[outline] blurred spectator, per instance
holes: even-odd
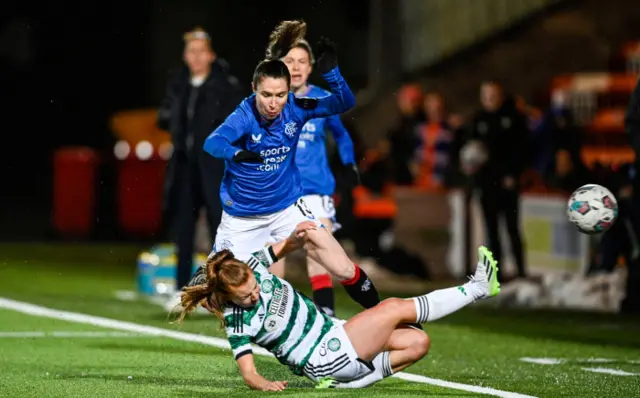
[[[628,135],[629,141],[635,153],[635,170],[640,170],[640,81],[639,80],[631,97],[627,110],[625,120],[625,128]],[[626,296],[621,305],[621,310],[624,312],[640,313],[640,260],[637,256],[633,256],[628,266],[628,273],[626,291]],[[639,209],[640,200],[640,179],[635,172],[632,182],[631,203],[631,208]],[[639,232],[640,220],[636,211],[630,214],[630,223],[631,229],[636,237],[640,236]]]
[[[515,102],[517,110],[525,116],[527,121],[527,125],[530,131],[532,131],[536,129],[542,121],[543,115],[542,111],[528,103],[522,96],[518,95],[515,98]]]
[[[555,158],[553,163],[553,167],[545,174],[545,182],[548,187],[569,194],[579,187],[590,182],[590,177],[587,169],[580,164],[576,165],[573,158],[567,149],[558,149],[555,154]]]
[[[368,189],[374,194],[381,195],[385,186],[393,181],[393,165],[391,155],[389,141],[383,140],[378,142],[375,148],[365,159],[360,165],[361,169],[361,177],[362,185]]]
[[[417,185],[428,188],[433,187],[438,188],[450,185],[450,163],[455,132],[462,122],[454,116],[447,117],[444,101],[440,93],[432,92],[426,94],[424,98],[424,110],[426,117],[426,121],[418,126],[418,146],[412,164],[412,171]]]
[[[637,175],[637,170],[635,164],[627,164],[621,166],[618,170],[610,171],[607,181],[606,187],[610,189],[617,199],[619,211],[618,218],[611,228],[602,234],[599,251],[587,274],[589,275],[612,272],[618,263],[618,258],[623,255],[628,266],[639,260],[640,252],[638,237],[634,230],[633,223],[637,216],[637,210],[633,206],[633,185]]]
[[[498,262],[502,257],[501,243],[499,236],[499,216],[504,216],[511,243],[510,247],[518,269],[518,276],[526,278],[523,247],[519,222],[519,180],[526,166],[529,134],[526,117],[516,109],[515,100],[506,100],[501,84],[495,81],[486,81],[481,85],[480,92],[481,110],[477,112],[471,125],[471,139],[480,142],[486,150],[486,161],[478,167],[467,171],[473,175],[474,185],[479,194],[484,217],[489,246]],[[504,275],[500,272],[499,279],[504,281]]]
[[[416,134],[418,125],[424,122],[424,116],[421,108],[422,102],[422,91],[418,85],[406,85],[401,88],[397,95],[397,103],[400,113],[400,121],[397,127],[390,131],[387,136],[390,145],[391,161],[393,172],[393,179],[396,184],[401,185],[411,185],[413,182],[413,176],[410,170],[411,161],[413,157],[418,144]]]
[[[223,161],[212,157],[203,151],[203,145],[206,138],[233,110],[241,101],[241,92],[235,78],[229,75],[226,63],[218,58],[212,49],[209,35],[202,29],[198,28],[185,34],[184,60],[186,64],[169,82],[165,97],[158,112],[158,125],[171,133],[174,150],[167,172],[165,195],[165,228],[170,230],[176,243],[178,252],[177,290],[188,284],[192,271],[193,256],[196,221],[202,207],[206,208],[208,225],[213,241],[221,218],[222,210],[219,197],[219,190],[225,166]],[[167,306],[171,306],[171,299]]]
[[[566,104],[565,94],[562,92],[556,92],[553,96],[550,108],[544,115],[541,121],[533,131],[532,139],[533,165],[536,170],[542,175],[548,172],[553,167],[554,157],[558,149],[565,149],[569,152],[573,164],[578,168],[582,168],[583,164],[581,159],[580,152],[583,138],[581,129],[574,121],[573,114]]]

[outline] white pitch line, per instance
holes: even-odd
[[[600,367],[598,368],[582,368],[583,370],[592,372],[596,373],[600,373],[613,375],[620,376],[640,376],[640,374],[638,373],[632,373],[617,369],[605,368]]]
[[[531,363],[543,365],[556,365],[565,362],[565,360],[556,358],[538,358],[524,357],[519,359],[522,360],[520,361]]]
[[[25,314],[50,318],[113,329],[156,336],[160,336],[182,341],[195,342],[223,349],[230,349],[228,341],[220,338],[170,330],[161,328],[84,314],[52,309],[28,303],[0,297],[0,308],[9,309]],[[536,397],[513,392],[504,391],[487,387],[476,386],[442,380],[404,372],[393,374],[393,377],[409,381],[465,391],[495,396],[505,398],[536,398]],[[254,354],[273,356],[270,352],[260,347],[254,347]]]
[[[24,331],[20,332],[0,332],[0,338],[48,338],[52,337],[57,338],[94,338],[117,337],[147,337],[147,334],[122,332],[115,331],[111,332],[99,331]]]

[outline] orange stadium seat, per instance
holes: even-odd
[[[374,196],[367,188],[360,186],[353,189],[353,195],[355,203],[353,210],[354,216],[359,218],[378,219],[390,219],[395,218],[397,211],[397,206],[394,200],[390,197],[386,195],[382,196]]]
[[[630,95],[635,87],[638,78],[638,74],[614,73],[602,72],[604,73],[581,73],[557,76],[552,80],[551,87],[552,90],[561,90],[569,92],[588,92],[603,95],[621,94],[626,95]]]
[[[168,132],[160,129],[156,126],[157,109],[141,109],[135,110],[122,111],[113,115],[110,121],[111,128],[115,136],[120,140],[127,141],[131,146],[141,141],[149,141],[155,148],[166,142],[171,142],[171,138]]]
[[[599,110],[588,127],[588,131],[591,133],[602,134],[607,134],[616,133],[620,134],[624,133],[624,120],[626,109],[624,108],[608,108]]]
[[[635,160],[635,152],[629,147],[613,147],[591,146],[584,146],[581,152],[582,159],[587,167],[592,167],[597,162],[614,165],[623,163],[632,162]]]

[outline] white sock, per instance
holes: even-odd
[[[374,367],[374,371],[359,379],[344,383],[340,382],[334,382],[334,388],[361,388],[369,386],[383,379],[392,375],[393,373],[390,361],[390,352],[386,352],[383,352],[377,355],[372,362]]]
[[[425,295],[412,298],[415,304],[417,316],[416,322],[419,323],[434,321],[452,313],[472,303],[478,298],[482,297],[483,292],[476,284],[470,282],[461,286],[437,290]]]

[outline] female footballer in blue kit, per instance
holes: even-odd
[[[204,150],[213,156],[225,159],[226,167],[220,191],[223,213],[212,252],[230,249],[239,260],[246,260],[267,242],[284,240],[299,222],[310,220],[322,225],[305,203],[300,174],[295,159],[301,130],[309,120],[329,117],[347,111],[355,105],[355,97],[340,73],[335,46],[327,40],[321,40],[316,49],[318,53],[317,68],[330,87],[331,94],[318,98],[297,98],[290,91],[291,78],[288,68],[281,60],[306,34],[306,23],[299,21],[283,21],[271,34],[266,59],[255,68],[252,84],[254,94],[244,100],[206,140]],[[378,293],[366,274],[355,264],[340,269],[317,258],[312,259],[338,278],[352,298],[366,308],[374,307],[379,301]]]
[[[333,233],[340,227],[335,218],[336,212],[332,196],[335,190],[335,180],[329,164],[325,142],[326,136],[325,129],[327,128],[332,132],[342,163],[350,168],[352,182],[358,182],[359,175],[355,161],[353,143],[348,132],[341,122],[339,115],[309,120],[302,128],[295,157],[295,162],[300,172],[302,187],[303,199],[311,212]],[[297,98],[304,97],[319,98],[331,95],[326,90],[307,83],[315,61],[311,47],[306,40],[299,40],[281,60],[286,64],[291,75],[291,89]],[[314,302],[330,315],[334,315],[334,297],[331,275],[321,266],[310,258],[307,261],[307,269],[313,292]],[[281,260],[270,268],[270,272],[282,278],[285,274],[285,261]]]

